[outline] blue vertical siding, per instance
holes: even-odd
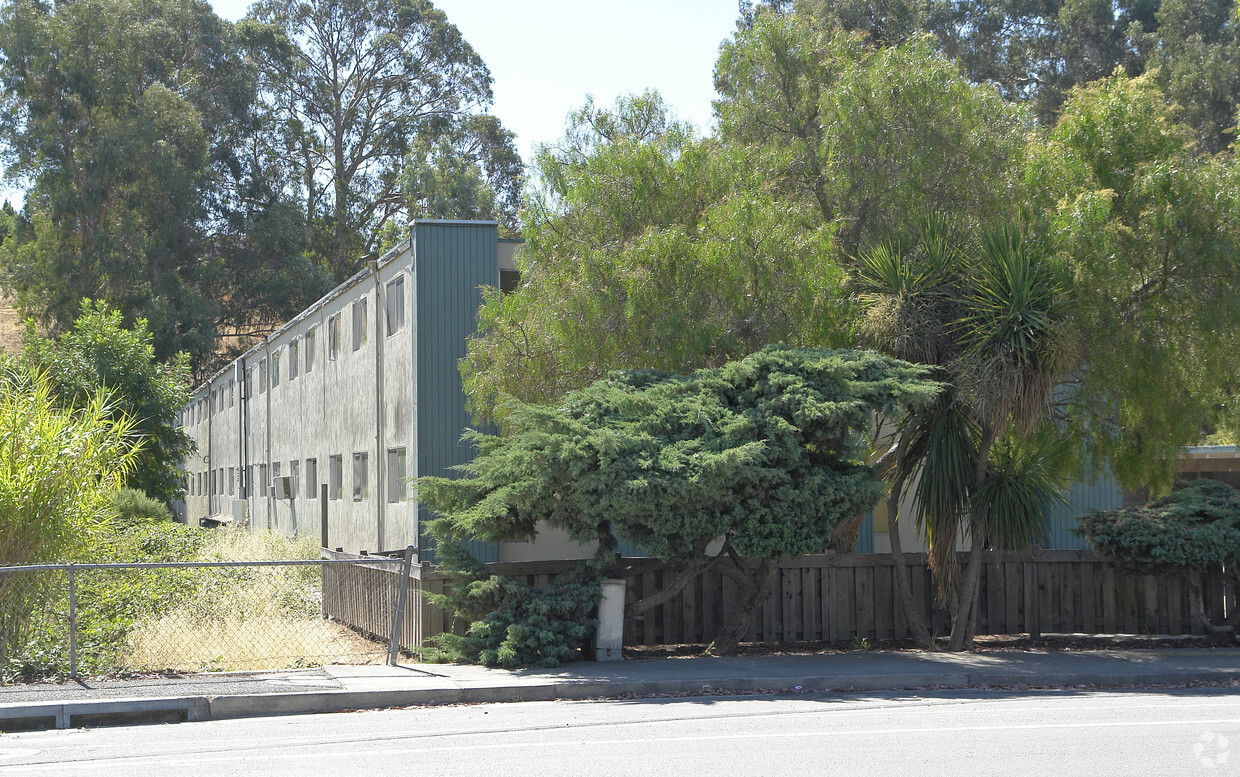
[[[460,441],[462,433],[472,425],[468,414],[458,364],[465,354],[468,337],[475,332],[482,285],[499,286],[497,227],[492,223],[449,223],[415,222],[412,235],[414,272],[416,279],[417,476],[459,476],[452,468],[473,458],[473,449]],[[467,546],[480,561],[487,562],[499,560],[499,547],[492,543],[470,542]],[[424,530],[430,512],[420,505],[418,517],[422,561],[434,561]]]
[[[1079,525],[1079,518],[1095,510],[1113,510],[1123,506],[1123,491],[1119,483],[1108,468],[1093,483],[1075,479],[1071,486],[1065,503],[1048,507],[1045,514],[1045,533],[1041,545],[1048,549],[1089,549],[1088,543],[1072,531]]]
[[[874,527],[873,510],[867,512],[861,524],[859,532],[856,553],[874,553]]]

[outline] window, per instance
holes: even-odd
[[[235,401],[235,379],[230,379],[228,387],[229,396],[228,405],[230,407],[234,407]]]
[[[243,470],[244,476],[244,481],[242,484],[243,494],[248,495],[253,495],[254,475],[254,465],[250,465]]]
[[[337,313],[328,319],[328,357],[330,361],[337,360],[340,349],[340,334],[341,314]]]
[[[352,330],[353,334],[352,347],[355,351],[365,344],[367,340],[366,322],[367,318],[366,314],[367,302],[367,298],[363,298],[355,302],[352,309]]]
[[[281,351],[278,349],[271,354],[271,385],[273,389],[278,386],[280,382],[280,363]]]
[[[264,359],[259,361],[258,368],[258,376],[259,394],[262,394],[266,390],[267,378],[266,360]]]
[[[405,305],[404,298],[404,279],[403,274],[387,284],[386,305],[387,332],[389,336],[403,330]]]
[[[253,382],[254,368],[250,368],[245,372],[244,381],[244,397],[248,398],[253,396]]]
[[[293,339],[289,347],[289,361],[288,359],[289,380],[292,381],[298,377],[300,345],[299,339]]]
[[[317,459],[308,457],[305,461],[306,489],[306,499],[317,499],[319,495],[318,492],[319,488],[317,480]]]
[[[329,462],[329,498],[332,500],[338,500],[342,499],[342,455],[330,455]]]
[[[368,499],[368,453],[364,452],[355,452],[353,455],[353,502],[363,501]]]
[[[209,485],[210,491],[209,493],[213,495],[216,493],[217,485],[216,470],[212,469],[210,472],[210,480]]]
[[[258,481],[257,485],[258,487],[257,496],[269,496],[269,486],[267,476],[267,464],[259,464]]]
[[[406,501],[407,496],[406,481],[406,451],[404,447],[387,450],[387,479],[388,502],[393,503]]]
[[[271,474],[273,479],[281,477],[281,463],[277,461],[276,462],[272,462],[271,467],[272,467]]]
[[[308,375],[312,370],[314,365],[315,348],[317,327],[311,327],[307,332],[305,339],[305,371]]]

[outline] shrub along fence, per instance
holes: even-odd
[[[1124,574],[1089,551],[1037,550],[1026,553],[985,553],[976,634],[1065,633],[1203,634],[1205,630],[1191,608],[1188,587],[1179,577]],[[840,555],[807,555],[782,562],[775,588],[756,618],[751,642],[841,642],[911,637],[895,593],[892,558],[886,554]],[[723,622],[726,609],[739,599],[733,580],[708,571],[672,600],[625,622],[625,645],[693,644],[710,642]],[[331,594],[325,578],[324,609],[330,617],[374,633],[373,626],[391,618],[394,586],[387,582],[400,573],[386,564],[369,566],[354,555],[324,551],[324,558],[352,559],[360,563],[331,569],[334,581],[352,596]],[[442,592],[446,578],[430,564],[411,564],[408,580],[408,603],[400,643],[407,647],[419,646],[425,638],[461,626],[424,601],[418,591]],[[906,554],[914,599],[935,634],[950,632],[948,611],[933,604],[934,590],[925,554]],[[653,559],[624,559],[619,576],[626,580],[628,602],[656,592],[675,575],[667,566]],[[540,588],[573,561],[492,563],[489,568]],[[1206,580],[1203,604],[1216,621],[1237,606],[1236,591],[1227,589],[1221,579]],[[962,567],[967,563],[967,552],[957,558]],[[386,594],[362,594],[370,589]],[[363,575],[372,583],[359,583]]]

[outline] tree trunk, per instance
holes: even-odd
[[[965,577],[958,590],[952,614],[952,628],[948,646],[949,651],[957,652],[965,649],[976,600],[980,579],[982,556],[986,546],[986,531],[980,516],[974,515],[970,533],[970,555]],[[984,483],[989,452],[997,438],[998,428],[991,423],[984,427],[982,441],[978,451],[978,458],[975,464],[975,492]]]
[[[905,458],[911,430],[919,423],[919,417],[914,417],[907,426],[897,445],[895,462],[892,471],[896,474],[887,498],[887,508],[890,548],[890,554],[893,560],[893,578],[899,603],[904,612],[907,625],[915,641],[924,647],[932,647],[930,633],[926,623],[912,596],[910,578],[900,536],[899,516],[900,502],[906,479],[904,471]]]
[[[740,607],[731,618],[727,620],[720,631],[707,649],[707,653],[718,656],[727,655],[733,652],[739,643],[752,633],[754,619],[759,609],[767,597],[778,574],[779,559],[762,559],[751,573],[747,582],[748,591]]]
[[[829,548],[837,553],[846,554],[856,553],[861,524],[864,520],[864,515],[858,515],[852,518],[842,522],[833,531],[828,544]]]
[[[1198,572],[1192,572],[1187,575],[1190,588],[1191,603],[1197,617],[1207,630],[1214,634],[1235,634],[1238,621],[1240,621],[1240,608],[1234,608],[1223,624],[1215,624],[1210,618],[1204,606],[1202,573]]]

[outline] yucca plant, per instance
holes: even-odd
[[[881,246],[864,253],[857,261],[857,296],[868,312],[862,329],[873,345],[886,353],[935,366],[935,377],[949,385],[933,406],[898,421],[889,463],[892,485],[887,514],[895,518],[906,484],[915,483],[918,521],[930,542],[929,562],[936,576],[939,601],[952,609],[951,649],[962,649],[967,637],[981,570],[980,551],[988,547],[1026,547],[1033,541],[1045,507],[1066,485],[1062,468],[1037,458],[1051,453],[1053,431],[1047,431],[1054,385],[1069,373],[1077,358],[1067,283],[1053,263],[1033,251],[1018,230],[1005,226],[987,232],[974,242],[965,241],[945,218],[933,217],[924,224],[917,245],[905,247]],[[928,636],[920,615],[914,611],[905,568],[896,563],[896,585],[916,637],[925,642]],[[963,578],[959,577],[954,555],[960,538],[967,534],[973,551]],[[900,554],[897,526],[892,528],[892,554]]]

